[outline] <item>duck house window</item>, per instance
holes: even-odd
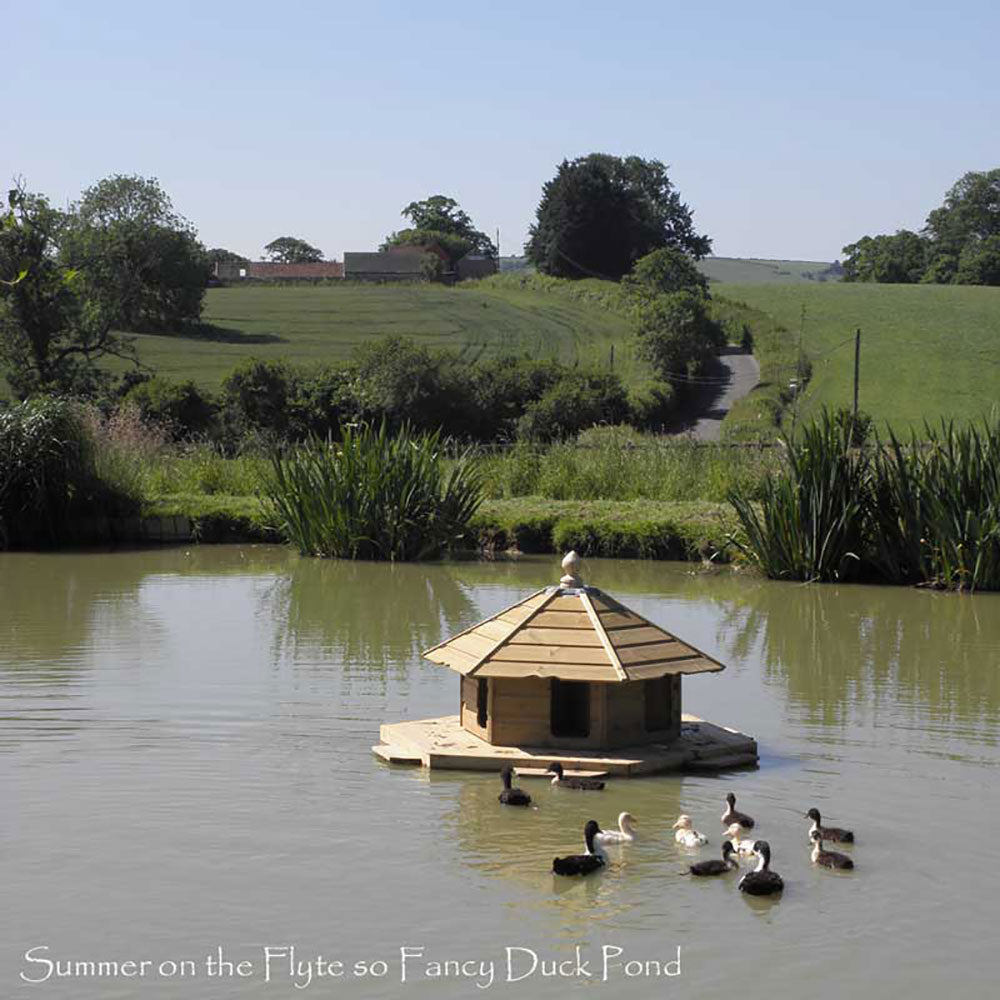
[[[481,728],[486,728],[488,719],[488,679],[484,678],[477,678],[477,725]]]
[[[584,738],[590,734],[590,685],[585,682],[552,680],[550,696],[550,722],[552,735],[557,737]]]
[[[671,729],[672,719],[672,679],[668,675],[644,681],[645,723],[645,728],[647,732]]]

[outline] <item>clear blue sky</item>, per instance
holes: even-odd
[[[373,249],[386,233],[403,225],[398,212],[408,202],[437,192],[454,196],[484,231],[500,228],[504,252],[520,251],[545,182],[561,160],[596,151],[661,159],[719,255],[832,259],[859,234],[918,227],[959,175],[1000,166],[1000,89],[997,72],[1000,5],[990,0],[799,3],[634,1],[617,11],[607,2],[397,3],[294,0],[147,3],[67,0],[1,0],[0,19],[5,83],[0,120],[0,183],[18,174],[61,206],[102,177],[116,172],[156,176],[208,246],[224,245],[254,257],[276,235],[299,235],[339,259],[345,250]]]

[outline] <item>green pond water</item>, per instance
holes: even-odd
[[[998,769],[1000,758],[1000,595],[959,596],[890,588],[783,585],[680,565],[589,560],[585,578],[729,665],[727,671],[684,681],[684,710],[756,735],[762,752],[759,770],[613,781],[604,793],[574,793],[522,778],[538,809],[501,809],[497,776],[386,766],[370,754],[381,722],[454,713],[458,677],[419,658],[420,650],[558,579],[557,559],[396,567],[303,560],[280,548],[212,547],[104,554],[0,554],[0,858],[0,996],[40,998],[415,997],[645,997],[978,998],[994,995],[996,980]],[[736,891],[736,877],[696,882],[680,873],[692,859],[718,855],[723,797],[731,789],[772,847],[772,866],[787,882],[780,900],[752,900]],[[641,841],[612,851],[610,868],[582,882],[551,876],[552,856],[579,852],[584,821],[611,823],[625,808],[639,818]],[[833,873],[810,866],[803,811],[815,804],[827,822],[856,829],[855,872]],[[712,841],[700,854],[676,847],[669,826],[683,810]],[[65,963],[115,961],[120,974],[97,977]],[[205,959],[219,950],[242,968],[210,976]],[[571,974],[579,946],[583,975],[543,976],[557,960]],[[424,949],[401,982],[400,948]],[[296,970],[276,949],[295,945]],[[603,981],[602,948],[614,963]],[[264,949],[275,949],[267,979]]]

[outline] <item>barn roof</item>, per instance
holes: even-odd
[[[634,612],[595,587],[584,586],[575,572],[580,560],[571,552],[562,563],[568,572],[559,585],[541,590],[490,618],[424,652],[424,657],[466,676],[520,678],[535,677],[604,682],[622,682],[723,670],[724,665]]]

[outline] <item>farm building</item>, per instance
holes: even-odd
[[[213,276],[221,281],[261,280],[267,281],[340,279],[344,277],[344,265],[337,261],[329,261],[294,263],[280,263],[257,261],[244,264],[217,262],[214,266]]]
[[[667,770],[694,762],[703,767],[756,764],[756,744],[749,736],[682,715],[682,677],[725,669],[722,664],[593,587],[585,586],[578,575],[579,558],[572,552],[562,561],[566,574],[557,586],[549,587],[426,651],[425,658],[460,674],[459,716],[382,726],[383,758],[392,760],[391,749],[398,749],[397,758],[442,767],[483,767],[510,759],[555,761],[633,774]]]

